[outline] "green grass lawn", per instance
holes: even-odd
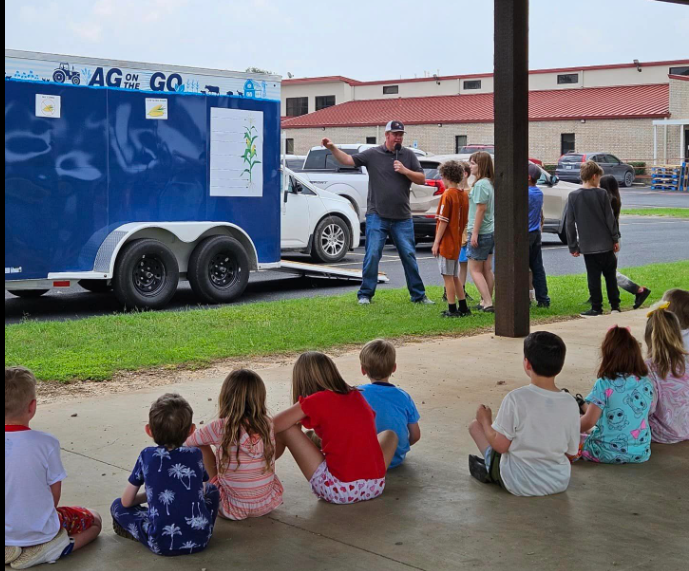
[[[482,314],[459,320],[442,319],[439,315],[444,308],[440,303],[436,307],[417,306],[410,303],[406,290],[381,290],[370,307],[357,306],[354,293],[345,296],[312,298],[179,312],[152,312],[114,315],[67,322],[42,322],[29,320],[5,327],[5,364],[29,366],[41,380],[109,380],[116,372],[168,366],[202,367],[224,358],[292,353],[308,350],[325,350],[344,345],[362,344],[378,337],[391,338],[473,334],[492,327],[495,316]],[[588,294],[584,275],[549,277],[548,284],[553,302],[550,309],[532,309],[534,323],[556,317],[574,316],[583,310]],[[649,303],[659,299],[666,289],[689,283],[689,260],[670,264],[660,264],[624,269],[629,277],[653,290]],[[443,289],[433,286],[428,293],[433,299],[440,301]],[[633,297],[623,292],[623,307],[631,308]],[[468,290],[477,299],[475,289]]]
[[[679,218],[689,218],[689,208],[648,208],[644,209],[622,209],[620,214],[631,216],[655,216]]]

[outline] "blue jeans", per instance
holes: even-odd
[[[417,302],[422,300],[426,294],[424,285],[420,275],[416,255],[416,245],[412,220],[395,220],[382,218],[376,214],[369,214],[366,218],[366,252],[363,269],[363,281],[362,286],[358,293],[358,298],[374,298],[378,281],[379,265],[388,236],[391,237],[401,259],[408,287],[412,301]]]
[[[542,236],[540,231],[538,230],[529,233],[529,264],[533,277],[533,284],[537,302],[542,303],[550,303],[548,292],[546,276],[542,255]]]

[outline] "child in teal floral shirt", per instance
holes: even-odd
[[[651,430],[649,424],[649,415],[654,388],[648,376],[648,370],[643,358],[640,345],[628,329],[615,326],[608,331],[602,346],[602,359],[597,380],[591,392],[586,398],[588,405],[586,412],[581,418],[581,432],[592,431],[583,444],[582,456],[585,460],[611,464],[639,463],[647,461],[650,457]]]

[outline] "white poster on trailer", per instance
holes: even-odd
[[[36,94],[36,106],[35,108],[37,117],[60,119],[61,115],[61,97],[59,96],[40,94]]]
[[[210,195],[216,197],[263,197],[263,113],[258,111],[250,111],[231,109],[211,108],[210,149]]]

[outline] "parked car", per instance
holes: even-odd
[[[300,176],[311,182],[315,186],[328,190],[349,200],[357,212],[362,225],[365,221],[367,206],[369,177],[366,167],[357,168],[340,165],[333,157],[331,152],[324,147],[320,146],[310,149]],[[439,195],[435,195],[438,189],[434,186],[411,184],[411,212],[421,214],[437,206],[439,202]],[[346,144],[337,146],[347,154],[354,155],[376,146],[369,144]],[[420,160],[426,158],[424,152],[417,149],[411,149],[418,155]]]
[[[474,144],[470,145],[466,145],[461,148],[459,154],[463,158],[459,160],[468,160],[470,156],[474,153],[479,151],[483,151],[487,152],[492,155],[494,155],[495,148],[493,144]],[[537,159],[533,158],[528,158],[531,162],[539,166],[543,166],[543,162]]]
[[[561,180],[576,183],[580,183],[580,169],[581,163],[591,160],[599,164],[607,175],[614,175],[619,184],[630,188],[635,179],[635,172],[633,166],[622,162],[615,156],[608,152],[598,152],[571,152],[561,156],[557,164],[556,174]]]
[[[564,213],[569,193],[577,189],[578,185],[562,181],[556,176],[551,175],[538,164],[541,175],[537,183],[544,195],[544,213],[545,221],[543,231],[547,233],[556,233],[562,242],[566,244],[566,237],[564,227]],[[425,158],[420,161],[426,174],[427,184],[435,183],[438,199],[445,191],[438,169],[443,162],[450,160],[464,160],[461,155],[439,155]],[[413,217],[416,239],[420,242],[433,240],[435,236],[436,222],[435,218],[436,210],[430,210],[422,215],[417,215]]]
[[[281,155],[281,163],[289,169],[293,171],[297,171],[302,170],[307,156],[301,155]]]
[[[349,251],[359,247],[361,237],[358,215],[349,201],[335,194],[316,187],[303,177],[289,169],[283,169],[283,198],[282,203],[281,252],[296,251],[309,254],[315,261],[330,264],[341,261]]]

